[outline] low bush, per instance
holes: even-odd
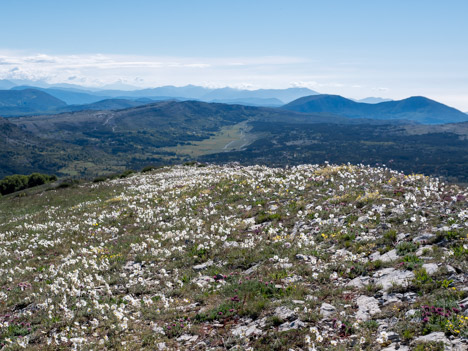
[[[37,173],[33,173],[30,175],[14,175],[8,176],[4,178],[0,181],[0,194],[5,195],[9,194],[26,189],[52,182],[57,180],[57,177],[54,175],[50,175]]]

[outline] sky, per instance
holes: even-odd
[[[0,79],[20,79],[39,80],[51,83],[67,83],[93,87],[153,87],[167,85],[181,86],[191,84],[212,87],[226,86],[249,89],[268,88],[307,87],[321,93],[337,94],[356,99],[372,96],[398,99],[420,94],[468,112],[468,0],[371,0],[326,0],[268,0],[131,0],[38,0],[0,1]]]

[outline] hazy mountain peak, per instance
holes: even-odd
[[[392,99],[377,97],[366,97],[366,98],[354,100],[354,101],[362,103],[366,103],[373,104],[383,102],[392,101]]]
[[[0,89],[10,89],[15,86],[15,84],[9,80],[3,79],[1,80],[0,81]]]
[[[22,90],[0,90],[0,115],[6,116],[28,114],[36,113],[38,111],[47,111],[66,106],[65,102],[43,91],[35,89],[26,89]]]
[[[330,113],[353,118],[394,119],[408,120],[420,123],[429,124],[438,124],[462,122],[468,120],[467,116],[460,111],[423,96],[414,96],[406,99],[394,101],[389,101],[372,104],[356,102],[337,95],[322,94],[322,95],[309,96],[298,99],[284,106],[282,108],[294,111],[306,113]]]

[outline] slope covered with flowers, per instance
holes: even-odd
[[[278,167],[198,166],[168,167],[122,179],[0,200],[0,349],[54,350],[59,349],[97,350],[318,350],[441,349],[465,350],[468,335],[467,288],[468,190],[419,175],[406,175],[386,169],[361,166],[307,165],[284,169]]]

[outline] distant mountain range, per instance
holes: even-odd
[[[169,98],[174,98],[180,100],[198,100],[206,102],[217,102],[230,103],[232,102],[249,105],[264,106],[280,106],[303,96],[319,94],[312,90],[305,88],[270,89],[246,90],[231,88],[208,88],[192,85],[188,85],[183,87],[167,86],[147,89],[129,90],[92,90],[84,88],[55,86],[39,87],[32,85],[16,85],[10,81],[0,80],[0,89],[11,89],[15,90],[36,89],[44,91],[55,97],[64,101],[68,104],[84,104],[96,102],[105,99],[115,98],[126,99],[149,98],[153,100],[161,100]]]
[[[365,118],[391,120],[406,120],[426,124],[438,124],[464,122],[468,120],[467,115],[460,111],[424,97],[412,97],[397,101],[391,101],[372,104],[356,102],[337,95],[315,95],[300,98],[282,107],[284,109],[297,112],[308,113],[323,113],[334,114],[351,118]]]
[[[64,88],[44,88],[32,86],[20,85],[22,86],[16,86],[11,88],[11,90],[22,91],[20,90],[32,89],[39,90],[47,93],[63,101],[67,104],[87,104],[97,102],[111,97],[107,96],[95,95],[91,92],[79,91],[71,90]]]
[[[357,100],[352,99],[354,100],[354,101],[363,103],[374,104],[382,102],[392,101],[392,99],[388,99],[379,97],[368,97],[363,99]]]
[[[0,80],[0,89],[5,90],[13,88],[16,84],[8,80]]]
[[[306,88],[245,90],[229,88],[212,89],[191,85],[180,87],[169,86],[129,91],[117,90],[104,90],[94,91],[79,89],[75,86],[55,87],[35,87],[24,85],[17,85],[8,90],[0,90],[0,116],[6,117],[73,112],[88,110],[114,110],[130,108],[164,100],[187,101],[191,100],[261,107],[280,107],[285,110],[306,113],[321,113],[350,118],[356,118],[390,120],[403,120],[426,124],[438,124],[462,122],[467,120],[467,114],[460,111],[424,97],[412,97],[404,100],[394,101],[378,97],[371,97],[355,101],[336,95],[323,95]],[[16,83],[6,80],[0,80],[0,86],[8,87]]]
[[[26,89],[24,90],[0,90],[0,116],[7,116],[29,114],[37,114],[38,111],[45,113],[46,112],[53,112],[68,105],[65,102],[45,92],[35,89]]]

